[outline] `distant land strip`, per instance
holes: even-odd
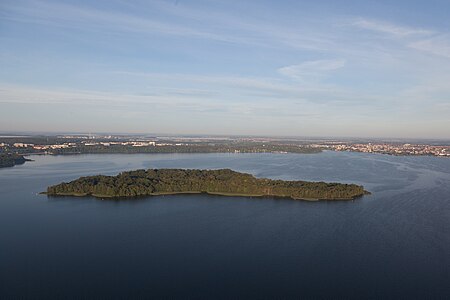
[[[284,197],[293,199],[314,201],[321,200],[351,200],[370,193],[364,190],[363,186],[352,184],[299,181],[293,181],[275,180],[263,178],[257,178],[250,174],[237,172],[229,169],[209,170],[187,169],[149,169],[124,172],[116,176],[110,176],[100,175],[83,177],[67,183],[62,183],[48,187],[47,191],[42,193],[51,196],[92,196],[100,198],[129,198],[133,197],[175,194],[203,193],[227,196],[270,197]]]
[[[6,136],[0,137],[0,153],[35,154],[65,155],[82,154],[107,154],[160,153],[297,153],[306,154],[319,153],[324,150],[358,152],[377,154],[385,154],[399,156],[433,156],[450,158],[450,142],[443,140],[436,141],[430,140],[426,143],[419,141],[409,141],[405,140],[393,141],[358,139],[350,140],[322,139],[304,140],[300,139],[248,137],[223,137],[219,138],[209,137],[156,137],[124,135],[99,135],[95,136],[89,135],[63,135],[61,136]]]
[[[11,153],[1,153],[0,156],[0,168],[8,167],[12,167],[16,165],[23,164],[27,161],[31,161],[31,159],[28,159],[26,158],[22,155]]]

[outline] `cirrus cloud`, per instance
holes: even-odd
[[[328,60],[322,60],[306,61],[302,63],[294,65],[286,66],[278,69],[278,72],[282,75],[289,77],[292,79],[305,81],[316,80],[320,79],[327,75],[331,72],[344,67],[346,63],[346,61],[342,59],[332,59]]]

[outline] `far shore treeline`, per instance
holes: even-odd
[[[12,167],[15,165],[22,164],[30,160],[28,159],[27,159],[23,156],[19,154],[9,153],[0,153],[0,168],[7,167]]]
[[[182,169],[149,169],[124,172],[116,176],[107,176],[101,175],[82,177],[68,183],[63,183],[48,187],[46,194],[52,196],[70,195],[75,196],[92,196],[105,198],[110,197],[130,197],[185,193],[206,193],[233,196],[233,195],[258,197],[263,196],[287,197],[295,199],[314,200],[350,200],[368,193],[360,185],[350,184],[298,181],[288,181],[257,178],[249,174],[236,172],[230,169],[210,170]]]

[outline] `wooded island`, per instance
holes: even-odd
[[[317,182],[276,180],[261,178],[256,178],[250,174],[236,172],[230,169],[210,170],[182,169],[149,169],[124,172],[116,176],[107,176],[101,175],[82,177],[73,181],[48,187],[46,194],[52,196],[91,196],[104,198],[127,197],[191,193],[205,193],[229,196],[246,196],[257,197],[268,196],[307,200],[350,200],[368,194],[361,185],[349,184]]]

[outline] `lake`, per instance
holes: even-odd
[[[450,298],[450,159],[434,157],[399,157],[384,155],[327,151],[319,154],[161,154],[45,156],[31,156],[36,161],[0,170],[0,298],[129,298],[133,297],[174,298],[344,298],[348,299],[373,298]],[[231,197],[204,195],[175,195],[123,200],[105,200],[73,197],[51,198],[38,194],[48,186],[87,175],[103,174],[114,175],[123,171],[143,168],[196,168],[207,169],[226,168],[274,179],[328,181],[363,184],[373,195],[350,201],[311,202],[285,199]]]

